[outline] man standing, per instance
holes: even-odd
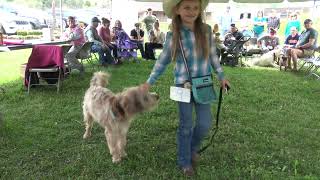
[[[114,64],[114,60],[112,56],[111,57],[111,52],[107,45],[108,44],[105,44],[101,37],[98,34],[98,33],[97,29],[96,29],[101,21],[96,17],[93,17],[91,21],[91,26],[90,26],[85,30],[85,34],[87,41],[92,42],[93,42],[93,44],[91,48],[92,52],[97,52],[99,55],[99,60],[102,66],[107,66],[107,64]]]
[[[318,32],[314,29],[312,27],[312,20],[310,19],[306,19],[304,22],[305,31],[302,32],[300,36],[297,44],[295,48],[291,49],[289,58],[289,62],[291,58],[293,62],[293,70],[296,71],[297,71],[297,61],[298,57],[305,57],[312,56],[317,46],[317,44]]]
[[[145,24],[147,32],[148,33],[153,29],[153,25],[155,22],[157,18],[151,13],[153,12],[151,8],[149,8],[148,7],[147,12],[146,16],[143,18],[142,22]]]
[[[234,23],[234,20],[230,11],[230,7],[229,5],[226,9],[226,10],[224,14],[220,16],[219,20],[219,24],[221,31],[222,36],[223,36],[228,32],[230,25]]]
[[[267,19],[267,27],[269,32],[270,28],[272,28],[277,31],[279,30],[280,26],[280,19],[277,17],[276,10],[272,9],[271,14]]]
[[[79,52],[80,51],[82,46],[85,42],[84,34],[82,29],[75,23],[75,17],[71,16],[69,16],[68,19],[68,27],[65,32],[63,38],[65,40],[71,41],[72,46],[69,51],[66,55],[66,57],[70,65],[71,70],[72,69],[76,69],[80,71],[80,74],[83,74],[84,70],[84,68],[82,64],[80,63],[76,57],[76,56]]]

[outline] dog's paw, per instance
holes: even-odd
[[[83,139],[86,139],[90,137],[92,135],[90,133],[86,133],[83,135]]]
[[[115,157],[112,157],[112,162],[115,163],[119,163],[121,161],[121,157],[117,157],[119,156]]]
[[[121,154],[122,159],[123,158],[127,157],[127,154],[124,150]]]

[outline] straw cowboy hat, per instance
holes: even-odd
[[[177,5],[177,4],[181,2],[181,0],[163,0],[163,9],[166,15],[170,18],[172,18],[172,11],[173,7]],[[204,10],[207,6],[209,2],[209,0],[200,0],[201,2],[201,10]]]

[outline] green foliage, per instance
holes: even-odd
[[[18,32],[17,30],[17,35],[20,36],[29,36],[27,35],[32,36],[39,36],[43,34],[42,31],[32,30],[27,31],[23,30],[19,30]]]
[[[28,32],[26,31],[19,31],[21,30],[17,31],[17,35],[20,36],[27,36],[28,34]]]
[[[176,166],[176,132],[178,123],[177,104],[169,99],[169,86],[173,84],[172,72],[174,67],[170,65],[164,74],[151,89],[159,94],[161,98],[158,107],[153,111],[137,116],[133,122],[128,135],[128,157],[119,164],[112,164],[105,140],[103,129],[96,124],[93,128],[93,137],[87,140],[82,139],[84,129],[81,106],[82,100],[92,75],[92,69],[87,67],[83,79],[74,73],[64,80],[61,93],[57,94],[55,88],[45,87],[32,88],[30,96],[26,94],[20,78],[20,65],[28,60],[31,49],[0,53],[0,86],[4,88],[6,93],[0,95],[0,111],[3,115],[3,122],[0,128],[0,179],[184,179]],[[214,142],[214,147],[210,147],[202,156],[195,179],[320,179],[320,143],[319,138],[320,118],[320,86],[319,81],[306,78],[304,73],[281,72],[272,68],[233,68],[225,67],[225,73],[231,83],[231,90],[228,95],[224,95],[221,114],[220,128]],[[139,85],[146,80],[154,64],[153,61],[142,61],[141,63],[127,62],[117,68],[102,68],[96,69],[112,73],[109,89],[116,93],[127,87]],[[217,106],[213,105],[212,110],[216,111]]]
[[[91,5],[90,1],[85,1],[84,6],[86,7],[90,7]]]

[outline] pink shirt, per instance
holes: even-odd
[[[65,33],[64,35],[64,39],[67,40],[71,40],[71,44],[76,46],[80,46],[84,44],[85,43],[85,39],[83,31],[81,27],[77,26],[73,27],[75,28],[68,28]]]
[[[104,42],[110,43],[111,42],[111,38],[110,29],[108,28],[103,27],[105,26],[99,26],[98,28],[98,32],[99,36],[103,39]]]

